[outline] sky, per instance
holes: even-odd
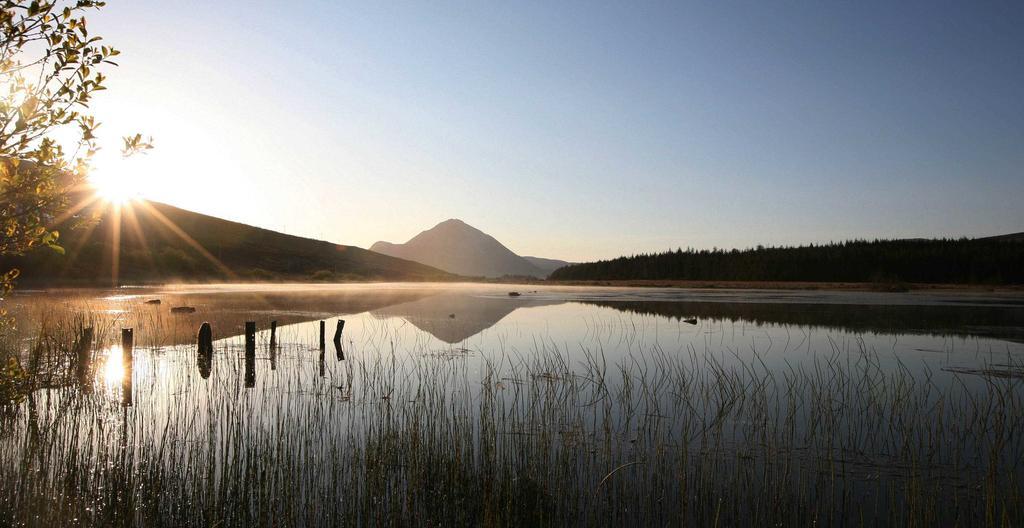
[[[1017,2],[417,2],[216,2],[114,0],[90,18],[90,31],[121,50],[118,67],[109,72],[108,90],[92,104],[105,146],[96,162],[97,181],[124,181],[141,196],[248,224],[365,248],[378,240],[401,242],[447,218],[459,218],[485,231],[519,254],[583,261],[667,249],[785,245],[859,238],[981,236],[1024,231],[1024,4]],[[120,136],[136,132],[153,136],[156,149],[125,161],[117,155]]]

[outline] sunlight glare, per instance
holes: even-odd
[[[90,182],[95,189],[98,196],[102,199],[113,204],[123,204],[139,197],[139,192],[130,174],[121,167],[115,166],[109,166],[102,169],[95,170],[89,175]]]
[[[108,351],[100,373],[104,384],[110,391],[119,388],[123,382],[126,372],[125,366],[123,360],[122,350],[120,346],[112,346]]]

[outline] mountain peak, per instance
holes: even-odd
[[[426,232],[437,230],[468,230],[476,232],[482,232],[462,220],[455,218],[450,218],[439,223],[432,228],[427,230]]]
[[[371,251],[432,265],[440,269],[467,276],[499,277],[509,275],[546,277],[550,271],[516,254],[493,237],[457,218],[450,218],[417,235],[404,244],[396,244],[380,241],[371,246]]]

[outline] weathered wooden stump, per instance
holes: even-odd
[[[276,345],[277,347],[276,335],[277,321],[271,321],[270,328],[270,342],[269,349],[271,370],[275,372],[277,364],[276,357]]]
[[[79,354],[91,352],[94,338],[94,327],[87,327],[83,329],[78,341],[76,344],[76,350]]]
[[[122,329],[122,340],[121,344],[123,353],[126,361],[131,361],[132,357],[134,340],[133,337],[133,329],[128,328],[126,329]]]
[[[334,344],[335,347],[337,360],[340,361],[344,360],[345,358],[341,341],[339,340],[335,341]]]
[[[197,338],[197,364],[200,374],[203,379],[208,379],[211,373],[212,367],[213,346],[212,343],[212,328],[209,322],[203,322],[199,330]]]
[[[122,363],[124,370],[124,377],[122,381],[122,406],[127,407],[133,405],[133,392],[132,381],[133,375],[132,371],[133,363],[133,354],[134,342],[133,329],[122,329],[121,349],[122,351]]]
[[[256,337],[256,323],[253,321],[247,321],[245,324],[245,351],[246,357],[255,355]]]
[[[326,346],[325,341],[325,321],[321,320],[319,323],[319,346],[320,350],[325,350]]]
[[[337,323],[336,331],[333,340],[335,344],[340,344],[345,323],[344,319],[339,319]]]
[[[212,370],[212,354],[204,354],[200,353],[197,357],[197,365],[200,375],[203,379],[207,379],[210,377]]]
[[[198,354],[212,354],[213,350],[212,339],[212,325],[208,322],[203,322],[199,330],[197,339],[198,343]]]
[[[83,329],[74,347],[74,353],[76,364],[76,373],[80,384],[84,387],[91,386],[91,378],[92,348],[94,337],[94,327],[88,327]]]
[[[251,388],[255,386],[255,355],[246,354],[245,359],[245,373],[244,384],[246,388]]]

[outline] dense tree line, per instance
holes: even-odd
[[[643,254],[602,261],[566,266],[555,271],[549,278],[553,280],[690,280],[877,282],[1024,284],[1024,243],[1019,238],[995,239],[880,240],[870,241],[860,240],[794,247],[763,247],[741,250],[678,250],[655,254]]]

